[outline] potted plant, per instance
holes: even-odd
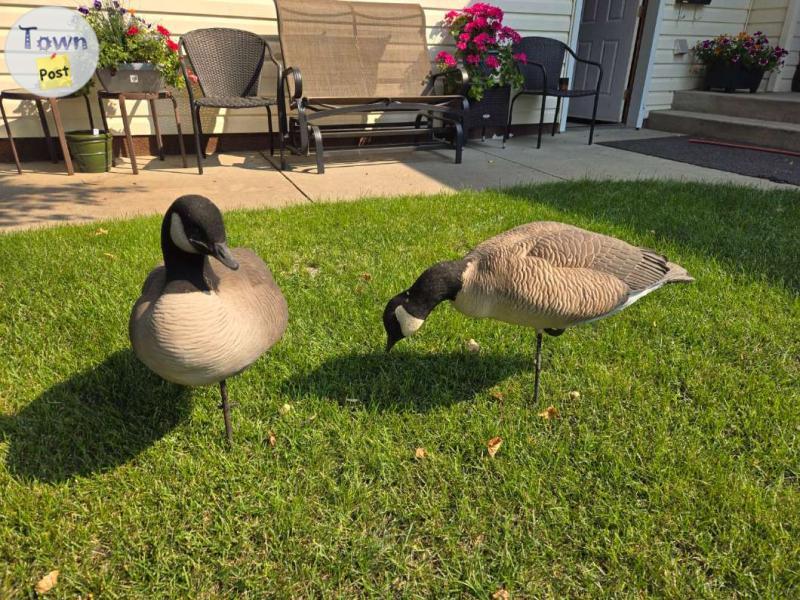
[[[135,14],[135,10],[125,8],[116,0],[95,0],[91,6],[78,8],[93,28],[99,42],[99,54],[97,74],[101,84],[107,91],[122,92],[153,92],[162,89],[167,85],[178,88],[184,85],[179,70],[178,44],[170,38],[170,32],[161,25],[154,26]]]
[[[759,31],[751,35],[742,32],[735,36],[722,35],[713,39],[700,41],[694,48],[696,58],[706,67],[704,86],[706,90],[721,89],[729,93],[741,88],[749,89],[752,94],[757,91],[764,74],[779,69],[784,63],[784,59],[788,52],[779,46],[770,46],[768,38]]]
[[[502,127],[506,124],[511,87],[522,85],[523,79],[518,65],[526,63],[527,59],[524,53],[513,54],[512,44],[520,40],[520,35],[513,29],[503,24],[504,13],[500,8],[484,3],[478,3],[461,10],[447,12],[443,24],[456,42],[456,49],[454,53],[444,51],[437,53],[436,62],[442,70],[453,69],[460,61],[469,75],[469,89],[470,109],[465,118],[465,128]]]

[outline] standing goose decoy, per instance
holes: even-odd
[[[155,373],[170,382],[191,386],[219,383],[227,440],[232,443],[232,430],[226,380],[246,369],[281,338],[286,328],[288,317],[287,304],[268,267],[253,251],[243,248],[229,249],[221,212],[208,198],[187,194],[177,199],[166,212],[162,223],[161,242],[164,264],[155,268],[146,278],[141,295],[134,305],[129,324],[129,334],[134,351],[140,360]]]
[[[444,300],[450,300],[461,313],[476,318],[491,318],[513,324],[534,327],[537,331],[534,394],[534,402],[538,401],[541,361],[542,331],[557,337],[568,327],[591,322],[613,315],[665,284],[695,281],[685,269],[653,251],[633,246],[621,240],[557,222],[533,222],[502,233],[480,244],[460,260],[440,262],[423,272],[413,285],[390,300],[383,315],[388,351],[400,340],[417,332],[432,310]]]

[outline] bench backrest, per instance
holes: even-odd
[[[303,79],[303,92],[305,97],[334,97],[365,98],[389,96],[417,96],[421,94],[431,67],[427,46],[424,13],[420,5],[368,2],[350,2],[335,0],[275,0],[278,13],[279,33],[284,65],[300,68]]]

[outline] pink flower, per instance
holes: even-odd
[[[482,32],[474,38],[473,42],[477,45],[482,46],[480,45],[485,45],[494,41],[493,37],[489,34],[485,32]]]
[[[157,32],[163,36],[168,37],[171,35],[169,31],[166,28],[161,25],[157,25]]]
[[[488,23],[485,17],[475,17],[473,21],[476,27],[481,28],[486,27]]]
[[[526,64],[527,64],[527,57],[525,53],[523,52],[519,52],[521,53],[513,54],[513,59],[521,63]]]
[[[445,14],[445,20],[452,20],[458,17],[459,16],[458,11],[454,10],[451,10]]]
[[[467,63],[472,65],[476,65],[480,63],[480,59],[479,55],[473,54],[469,54],[471,55],[467,55],[466,60]]]
[[[466,41],[458,41],[456,44],[457,49],[463,51],[467,49],[468,45]]]
[[[500,67],[500,63],[496,56],[492,55],[488,55],[485,60],[485,63],[488,67],[492,69],[496,69]]]
[[[166,42],[167,47],[173,52],[178,52],[179,48],[179,45],[171,39],[167,39]]]
[[[126,34],[127,36],[131,36],[131,37],[136,35],[139,33],[139,29],[136,26],[132,25],[127,29]]]
[[[457,65],[457,61],[453,55],[445,51],[441,51],[436,55],[436,60],[440,65],[448,68],[452,68]]]
[[[470,36],[469,33],[461,33],[459,36],[459,40],[465,41],[469,41],[470,40]]]

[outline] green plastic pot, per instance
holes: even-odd
[[[95,134],[91,131],[74,131],[65,134],[70,153],[77,169],[82,172],[93,173],[108,172],[112,165],[112,137],[110,133],[102,132]]]

